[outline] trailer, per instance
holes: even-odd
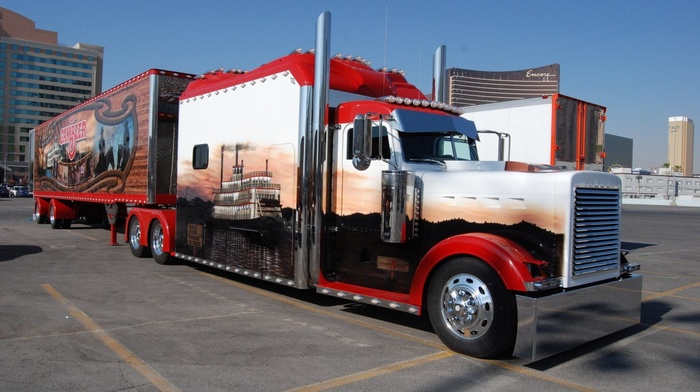
[[[479,137],[475,123],[460,116],[461,110],[428,99],[398,71],[372,68],[365,59],[347,56],[330,56],[330,13],[318,17],[315,51],[298,50],[247,72],[217,70],[192,78],[184,74],[149,71],[141,78],[150,80],[150,96],[128,123],[138,140],[127,167],[143,169],[139,192],[127,193],[129,181],[113,180],[109,189],[91,185],[108,174],[127,174],[117,166],[98,173],[99,159],[92,156],[90,172],[37,173],[37,222],[47,215],[57,229],[79,214],[75,205],[125,203],[124,239],[136,257],[151,256],[160,264],[183,260],[278,284],[417,315],[428,315],[438,336],[451,350],[477,357],[515,356],[535,360],[639,323],[642,277],[634,273],[638,266],[627,261],[620,250],[620,180],[614,175],[592,172],[574,172],[516,162],[480,161],[476,147]],[[40,165],[39,171],[81,160],[80,156],[101,150],[99,122],[86,121],[84,131],[77,125],[76,147],[37,142],[38,160],[54,157],[54,165]],[[179,93],[175,104],[153,93],[165,77]],[[70,184],[72,191],[51,191],[48,184],[56,184],[57,176]],[[120,120],[111,140],[124,141],[124,122]],[[81,108],[104,102],[104,97],[97,97]],[[77,153],[72,159],[64,154],[72,147]],[[47,124],[46,129],[61,130],[64,126]],[[172,121],[159,120],[164,109]],[[37,137],[51,140],[37,128]]]
[[[604,128],[606,117],[606,107],[587,102],[561,94],[555,94],[541,97],[464,107],[462,116],[477,123],[482,136],[479,145],[482,160],[510,160],[551,165],[567,170],[603,170],[604,150]]]
[[[36,127],[32,132],[34,153],[33,168],[35,208],[33,217],[37,223],[49,222],[53,228],[69,228],[75,219],[80,218],[90,221],[111,220],[126,216],[126,204],[151,205],[173,205],[176,197],[176,172],[172,172],[177,131],[177,99],[194,75],[155,69],[151,69]]]

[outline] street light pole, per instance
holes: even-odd
[[[3,172],[3,183],[7,183],[6,173],[7,171],[7,153],[4,154]]]

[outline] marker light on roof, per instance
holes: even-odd
[[[417,99],[413,99],[393,96],[385,96],[383,97],[377,98],[378,101],[383,102],[401,105],[410,105],[414,106],[419,107],[431,108],[460,115],[464,113],[464,111],[457,107],[440,102]]]

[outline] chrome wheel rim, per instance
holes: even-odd
[[[140,225],[137,218],[133,218],[129,226],[129,237],[132,248],[136,249],[140,247],[141,231]]]
[[[472,275],[466,274],[460,274],[450,278],[442,288],[441,309],[442,318],[448,328],[457,336],[464,339],[475,339],[484,335],[491,326],[494,312],[492,296],[484,282]]]
[[[153,230],[152,241],[152,249],[156,255],[161,255],[163,252],[163,231],[161,225],[156,225]]]
[[[52,226],[54,225],[56,221],[54,207],[52,206],[54,205],[50,206],[50,210],[49,217],[50,223]]]

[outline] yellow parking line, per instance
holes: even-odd
[[[86,235],[72,230],[67,230],[65,231],[71,234],[85,238],[93,241],[97,241],[98,239]]]
[[[354,319],[350,317],[332,313],[317,308],[300,301],[287,298],[273,292],[267,290],[261,289],[229,279],[204,272],[200,272],[201,275],[218,281],[222,283],[242,289],[295,307],[300,308],[329,317],[341,320],[345,322],[357,325],[383,333],[393,335],[399,337],[441,350],[445,349],[444,345],[386,328],[381,327],[370,323]]]
[[[494,360],[479,360],[504,369],[530,377],[545,381],[575,390],[585,392],[597,392],[598,390],[555,377],[547,375],[539,371],[520,366],[507,363],[502,361]]]
[[[684,300],[693,301],[700,301],[700,298],[696,298],[684,296],[676,295],[669,295],[670,297]]]
[[[642,299],[642,302],[646,302],[651,300],[661,298],[659,297],[669,296],[688,289],[700,286],[700,282],[697,282],[683,286],[678,287],[674,289],[666,291],[653,294],[646,297]]]
[[[452,356],[457,354],[450,351],[446,351],[446,347],[442,344],[434,342],[390,329],[357,320],[352,318],[316,308],[303,302],[284,297],[277,294],[229,279],[204,272],[200,272],[201,275],[252,293],[258,294],[277,301],[309,311],[357,325],[383,333],[388,334],[441,350],[441,352],[407,361],[407,365],[401,362],[383,368],[379,368],[334,379],[326,382],[342,380],[344,384],[367,379],[398,370],[401,368],[383,372],[384,368],[392,369],[393,366],[403,366],[408,367]],[[576,390],[590,392],[596,390],[554,377],[532,370],[500,361],[479,359],[469,357],[469,359],[492,365],[524,375]],[[355,379],[355,375],[361,375],[361,378]],[[298,390],[307,390],[303,387]],[[309,386],[310,390],[316,390]],[[334,387],[330,386],[323,389]]]
[[[440,352],[380,367],[357,373],[348,375],[301,387],[290,390],[288,392],[302,391],[309,392],[323,391],[329,389],[368,379],[423,364],[449,357],[456,355],[455,353],[444,351]]]
[[[128,364],[142,375],[157,388],[161,391],[174,392],[180,390],[142,360],[102,328],[94,321],[49,284],[42,284],[41,287],[58,302],[76,319],[90,332],[96,336],[103,344]]]
[[[671,331],[677,333],[689,335],[697,337],[700,337],[700,333],[688,330],[667,326],[654,325],[642,323],[641,325],[644,326],[655,329],[658,329],[664,331]]]
[[[645,269],[643,271],[643,275],[652,275],[669,277],[676,278],[682,277],[685,275],[674,274],[665,272],[657,271],[652,271]]]

